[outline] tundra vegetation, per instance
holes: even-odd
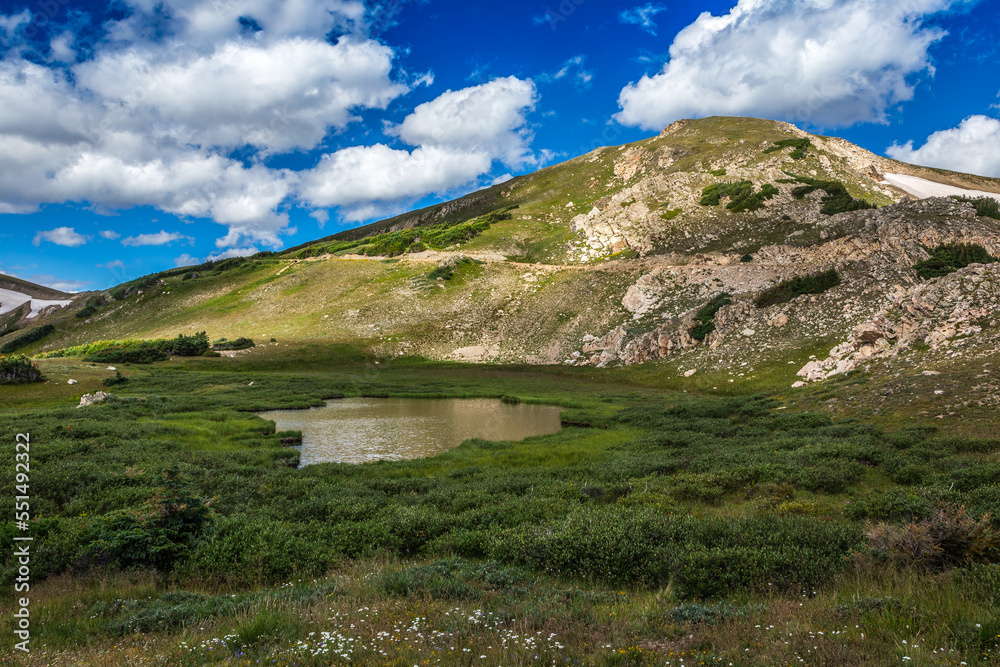
[[[32,433],[33,652],[28,665],[122,664],[156,655],[160,664],[569,664],[623,665],[704,664],[887,664],[908,656],[918,664],[991,664],[999,657],[1000,441],[969,438],[924,426],[896,429],[804,411],[762,395],[697,396],[658,389],[623,370],[614,377],[578,369],[510,367],[501,372],[410,360],[376,360],[344,347],[321,359],[221,360],[204,358],[133,366],[106,403],[79,410],[63,381],[28,399],[15,387],[0,387],[2,448],[13,461],[15,432]],[[326,464],[297,468],[298,453],[255,410],[310,407],[340,396],[445,396],[548,403],[563,406],[564,430],[521,442],[470,441],[433,459],[360,465]],[[39,360],[47,375],[86,374],[84,384],[121,376],[73,358]],[[17,563],[6,553],[3,576],[12,578]],[[2,539],[11,544],[14,527],[7,522]]]

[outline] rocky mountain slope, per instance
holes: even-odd
[[[170,271],[96,295],[83,295],[70,308],[40,319],[55,324],[57,331],[29,349],[38,352],[99,339],[168,336],[207,329],[212,337],[250,336],[266,344],[246,354],[265,354],[267,346],[351,343],[385,358],[407,356],[482,362],[615,366],[649,363],[662,377],[699,378],[708,385],[746,382],[764,372],[784,386],[833,378],[872,362],[921,365],[925,355],[991,356],[997,348],[993,314],[999,305],[993,266],[979,262],[939,277],[923,279],[914,268],[940,246],[975,244],[992,256],[1000,255],[1000,222],[979,203],[948,198],[915,199],[902,189],[948,186],[953,192],[1000,193],[1000,181],[908,165],[882,158],[840,139],[810,135],[786,123],[739,118],[712,118],[674,123],[655,138],[621,147],[609,147],[451,202],[315,241],[284,252]],[[823,271],[833,282],[815,288]]]

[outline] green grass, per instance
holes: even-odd
[[[976,519],[997,511],[995,443],[942,437],[931,430],[888,433],[855,420],[840,422],[818,414],[784,414],[777,403],[759,396],[710,398],[658,391],[626,379],[620,370],[476,368],[409,361],[377,366],[346,348],[315,360],[305,347],[291,357],[240,361],[225,371],[222,360],[200,359],[158,367],[134,367],[109,404],[75,411],[71,395],[51,407],[5,402],[0,417],[3,447],[13,448],[10,432],[32,431],[33,534],[36,538],[39,636],[47,651],[68,651],[77,664],[96,664],[95,648],[120,656],[150,640],[176,664],[286,658],[308,665],[331,659],[296,652],[297,641],[318,643],[320,630],[354,638],[357,659],[421,661],[438,645],[409,641],[371,649],[377,631],[396,636],[419,615],[425,628],[452,632],[476,610],[496,616],[497,628],[471,625],[441,650],[465,648],[499,659],[500,630],[518,618],[520,631],[556,633],[562,650],[547,642],[548,654],[593,662],[597,644],[604,665],[625,654],[658,658],[663,637],[699,635],[703,657],[730,660],[744,654],[744,637],[762,623],[792,629],[786,610],[803,600],[796,622],[827,633],[847,614],[872,637],[884,624],[851,595],[920,601],[933,620],[898,611],[973,664],[996,649],[966,621],[989,622],[990,571],[966,565],[937,574],[937,603],[916,584],[926,573],[866,551],[865,521],[886,520],[902,527],[930,516],[939,502],[964,507]],[[273,424],[253,415],[255,409],[311,406],[336,395],[490,396],[563,405],[566,420],[590,424],[518,443],[469,442],[431,459],[357,466],[325,464],[294,470],[295,449],[282,448]],[[195,539],[167,577],[123,562],[119,553],[104,548],[126,524],[113,517],[142,514],[165,497],[165,471],[176,468],[193,503],[206,502],[214,515],[208,532]],[[847,638],[847,646],[872,660],[896,649],[895,635],[865,643]],[[801,644],[757,648],[761,661],[792,654]],[[71,359],[43,360],[53,377],[74,371]],[[902,496],[915,498],[905,514],[884,514]]]

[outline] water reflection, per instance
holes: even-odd
[[[276,411],[261,413],[262,417],[276,421],[278,430],[302,430],[301,465],[329,462],[361,463],[370,461],[411,459],[432,456],[456,446],[466,439],[479,438],[497,441],[512,440],[556,432],[560,429],[559,408],[550,406],[504,404],[496,399],[456,399],[355,398],[331,401],[324,407],[307,410]]]

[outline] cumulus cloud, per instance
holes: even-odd
[[[116,240],[121,237],[121,234],[112,230],[101,230],[99,233],[101,237],[107,240]]]
[[[533,82],[510,77],[457,91],[448,91],[432,101],[419,106],[399,125],[387,131],[415,148],[411,150],[396,149],[384,144],[346,148],[326,155],[315,169],[301,175],[301,193],[307,202],[316,207],[340,207],[348,220],[362,220],[399,208],[403,202],[413,201],[427,195],[444,193],[469,184],[490,171],[495,160],[514,168],[537,163],[539,159],[529,150],[530,134],[526,127],[526,113],[534,108],[538,94]]]
[[[184,267],[196,265],[200,263],[198,259],[189,254],[185,253],[174,259],[175,266],[179,268],[180,267]]]
[[[636,25],[653,36],[657,36],[657,26],[654,20],[656,15],[666,11],[666,7],[648,2],[647,4],[623,11],[619,15],[619,21],[625,24]]]
[[[142,234],[135,236],[130,236],[123,239],[122,244],[129,247],[152,246],[159,246],[168,245],[178,241],[185,241],[193,244],[194,239],[176,232],[168,232],[161,230],[160,232],[151,234]]]
[[[861,122],[884,122],[888,107],[913,98],[913,77],[934,73],[928,50],[945,32],[922,24],[924,18],[970,0],[912,0],[902,3],[873,0],[741,0],[727,15],[715,17],[706,12],[677,35],[669,49],[670,59],[659,74],[644,77],[621,90],[617,120],[622,124],[656,130],[679,118],[712,115],[751,115],[795,120],[821,126],[846,126]]]
[[[885,151],[889,157],[905,162],[991,177],[1000,178],[1000,120],[982,115],[975,115],[965,119],[958,127],[936,132],[930,135],[922,147],[914,148],[914,142],[910,141],[903,145],[894,144]]]
[[[262,166],[264,156],[317,147],[329,133],[344,130],[365,109],[382,109],[411,88],[394,73],[394,50],[367,35],[365,3],[352,0],[249,0],[240,3],[199,0],[129,0],[129,16],[106,24],[107,36],[90,59],[64,67],[29,61],[12,48],[0,60],[0,201],[0,213],[27,213],[46,203],[79,202],[106,209],[151,206],[182,217],[205,217],[229,227],[220,244],[244,247],[255,243],[278,247],[290,231],[284,210],[297,193],[295,173]],[[72,33],[62,33],[51,42],[53,59],[74,62]],[[27,10],[16,16],[0,16],[0,39],[32,19]],[[229,158],[230,152],[250,146],[253,154],[245,163]],[[250,21],[262,29],[248,36],[243,26]],[[328,38],[331,31],[341,36],[332,43]]]
[[[43,240],[60,246],[69,247],[78,247],[87,243],[88,239],[87,237],[76,232],[74,228],[62,226],[49,231],[39,231],[34,238],[33,243],[37,247]]]
[[[162,47],[137,47],[104,55],[73,68],[79,85],[97,95],[112,109],[103,120],[106,126],[171,140],[172,144],[230,148],[249,144],[271,153],[313,147],[321,141],[330,128],[341,129],[357,117],[351,111],[366,108],[384,109],[388,103],[408,90],[407,86],[390,80],[394,54],[390,48],[370,40],[342,40],[335,45],[316,39],[291,38],[268,43],[241,41],[227,42],[206,55],[190,52],[164,54]]]

